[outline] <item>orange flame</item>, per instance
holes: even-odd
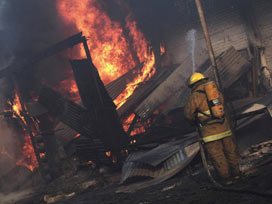
[[[25,134],[24,140],[24,145],[22,149],[23,150],[22,154],[22,158],[16,162],[16,165],[19,165],[27,167],[28,169],[32,171],[39,166],[35,155],[30,136],[27,134]]]
[[[78,133],[78,135],[77,133],[74,137],[74,139],[80,138],[79,137],[82,135]]]
[[[120,23],[111,20],[107,14],[101,9],[99,9],[99,2],[96,0],[70,0],[68,1],[62,0],[57,1],[57,10],[64,21],[68,24],[74,25],[80,31],[88,38],[88,45],[91,51],[93,62],[98,70],[102,80],[106,84],[124,74],[139,63],[134,60],[136,56],[132,57],[131,48],[137,53],[137,57],[139,62],[144,62],[144,66],[135,79],[127,84],[126,88],[114,101],[119,109],[133,93],[135,89],[139,86],[139,84],[149,79],[155,73],[155,69],[153,69],[155,62],[155,57],[153,52],[149,52],[148,44],[142,32],[138,29],[135,21],[133,21],[131,15],[126,16],[125,30],[127,29],[132,42],[128,40]],[[82,46],[80,52],[80,57],[86,57]]]
[[[17,93],[16,92],[14,98],[13,103],[9,103],[12,105],[12,109],[17,115],[18,116],[24,121],[25,121],[23,117],[24,116],[21,116],[22,107],[20,102],[19,97]]]
[[[129,128],[129,127],[133,120],[135,116],[135,115],[133,112],[132,114],[127,117],[127,118],[123,120],[122,124],[123,124],[124,131],[127,132]]]
[[[165,47],[163,43],[161,43],[160,46],[160,55],[161,55],[165,54],[166,50],[165,51]]]
[[[24,144],[22,148],[22,157],[16,163],[16,165],[21,165],[26,167],[30,170],[32,171],[39,166],[37,160],[31,140],[30,135],[27,134],[23,126],[22,128],[23,128],[25,132],[24,137]],[[19,117],[24,124],[26,125],[26,123],[25,119],[23,115],[21,115],[22,107],[22,105],[20,101],[19,96],[16,92],[14,98],[13,102],[8,101],[10,102],[9,103],[12,107],[13,113],[14,111],[13,117]]]
[[[111,151],[109,151],[105,153],[107,157],[110,157],[111,155]]]
[[[153,53],[152,54],[147,60],[144,65],[144,67],[140,74],[131,82],[127,84],[125,89],[114,101],[117,107],[118,110],[127,100],[134,92],[137,87],[143,82],[148,80],[154,75],[155,71],[153,68],[155,61],[155,57]]]
[[[79,101],[80,97],[76,82],[75,81],[74,79],[66,79],[59,82],[58,86],[56,86],[52,87],[51,85],[52,89],[53,89],[61,93],[66,97],[70,99],[75,102]],[[46,84],[46,82],[43,83]]]
[[[123,120],[122,125],[123,123],[123,127],[125,131],[126,132],[127,132],[130,126],[130,125],[134,119],[135,115],[133,112],[132,114],[127,117],[127,118]],[[138,127],[135,126],[132,131],[131,130],[130,136],[135,136],[133,135],[139,134],[145,132],[145,127],[142,125]]]
[[[124,74],[127,70],[132,68],[137,65],[133,60],[132,55],[129,51],[129,45],[123,33],[123,31],[119,23],[111,21],[111,20],[104,11],[103,11],[96,7],[100,4],[95,0],[68,0],[70,1],[62,0],[57,1],[57,8],[59,13],[63,19],[66,23],[75,25],[78,30],[83,32],[83,34],[88,38],[88,45],[91,51],[93,62],[99,70],[100,75],[102,79],[106,84]],[[80,52],[80,57],[86,57],[82,46]]]

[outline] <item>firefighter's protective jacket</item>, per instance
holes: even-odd
[[[192,88],[192,92],[187,103],[185,107],[184,113],[187,120],[191,123],[195,123],[196,117],[201,120],[206,118],[207,119],[209,114],[211,114],[209,108],[206,95],[200,92],[204,92],[204,85],[207,81],[203,81],[202,83],[196,85]],[[201,134],[204,143],[215,141],[232,135],[229,124],[226,118],[224,118],[224,120],[220,123],[212,121],[212,120],[203,125],[204,126],[200,128]],[[220,92],[220,101],[224,104],[223,96]]]

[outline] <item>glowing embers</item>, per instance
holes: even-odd
[[[161,56],[164,55],[166,51],[165,46],[162,42],[160,45],[160,54]]]
[[[127,131],[128,133],[131,124],[134,123],[133,126],[132,130],[130,130],[130,136],[132,136],[143,133],[150,127],[150,122],[149,120],[144,122],[139,118],[136,118],[136,121],[133,121],[135,118],[136,117],[134,113],[133,113],[130,115],[122,121],[123,127],[126,133]],[[136,141],[132,142],[135,143],[136,143]]]
[[[111,157],[111,151],[109,151],[105,153],[107,157]]]
[[[73,137],[76,139],[80,137],[82,135],[78,133],[79,134],[77,134]]]

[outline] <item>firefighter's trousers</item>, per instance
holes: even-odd
[[[240,174],[239,165],[239,158],[238,154],[236,150],[235,144],[232,137],[226,137],[224,138],[216,141],[205,143],[205,148],[211,159],[215,168],[220,176],[224,179],[228,179],[233,176],[239,175]]]

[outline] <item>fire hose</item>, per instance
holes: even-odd
[[[201,137],[201,132],[199,127],[198,129],[198,135],[200,150],[202,162],[205,170],[211,182],[217,187],[222,187],[222,185],[217,182],[213,177],[209,169],[205,153],[205,149],[204,149]]]
[[[198,135],[200,150],[202,162],[205,170],[210,180],[210,181],[215,185],[209,188],[220,191],[224,191],[237,193],[242,194],[250,194],[263,197],[272,197],[272,194],[266,193],[262,193],[257,191],[242,189],[228,187],[224,187],[214,179],[212,175],[208,166],[208,164],[206,156],[201,137],[201,133],[199,127],[198,130]]]

